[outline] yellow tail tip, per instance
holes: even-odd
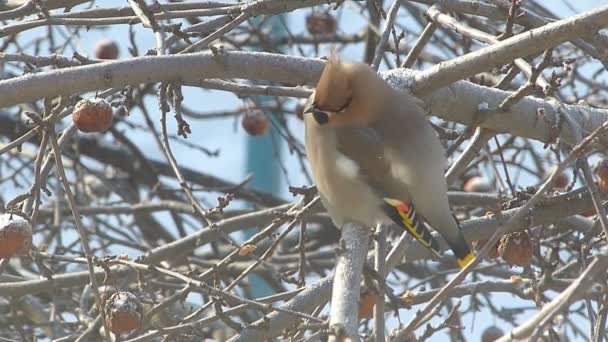
[[[467,266],[475,257],[475,255],[471,251],[468,255],[462,258],[458,258],[457,261],[459,267],[463,268]]]

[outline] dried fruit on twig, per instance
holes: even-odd
[[[136,296],[129,292],[116,292],[105,302],[104,309],[106,322],[110,330],[111,331],[116,334],[122,334],[131,332],[140,328],[142,323],[143,315],[143,306]]]
[[[524,279],[520,276],[516,275],[512,275],[510,278],[510,279],[514,284],[518,284],[522,282],[523,280]]]
[[[371,291],[367,291],[360,296],[359,305],[359,309],[358,318],[360,319],[372,317],[373,309],[377,301],[377,295]]]
[[[488,253],[487,258],[490,259],[495,259],[499,256],[498,247],[499,246],[499,242],[497,242],[490,250]],[[473,242],[473,246],[476,251],[480,251],[485,245],[488,241],[488,239],[482,239],[484,240],[475,241]]]
[[[245,245],[244,245],[239,249],[238,254],[240,256],[245,256],[249,254],[255,250],[256,248],[256,246],[255,245],[247,244]]]
[[[562,190],[566,189],[570,182],[569,178],[566,174],[562,173],[561,173],[556,176],[554,183],[553,188],[557,190]]]
[[[596,172],[598,179],[598,184],[600,191],[604,194],[608,194],[608,159],[604,159],[598,164],[596,168]]]
[[[464,182],[463,189],[466,192],[491,192],[492,188],[490,183],[483,177],[478,176],[474,176],[469,178]]]
[[[101,59],[117,59],[119,54],[119,50],[117,44],[113,41],[109,39],[104,39],[96,43],[94,53],[96,58]]]
[[[412,301],[414,299],[415,295],[412,291],[408,290],[400,297],[404,300],[407,301]]]
[[[560,172],[560,173],[556,175],[553,185],[553,189],[558,190],[562,190],[566,189],[570,182],[569,176],[562,172]],[[555,165],[554,167],[545,172],[545,179],[549,179],[548,178],[556,169]]]
[[[328,35],[335,34],[337,26],[336,21],[330,13],[326,12],[314,12],[309,14],[306,18],[306,28],[309,33],[313,35]]]
[[[242,121],[242,126],[249,135],[255,136],[259,136],[264,134],[268,129],[269,124],[268,120],[264,114],[260,112],[255,112],[251,113],[248,113],[243,116]]]
[[[91,132],[103,132],[111,127],[113,118],[112,107],[104,99],[96,98],[91,99],[84,99],[78,102],[75,107],[73,113],[72,118],[75,125],[80,131],[88,133]]]
[[[22,217],[5,213],[7,214],[0,214],[0,258],[6,258],[27,253],[30,249],[32,245],[32,231],[30,223],[24,219]]]
[[[492,342],[497,340],[504,335],[503,331],[497,327],[493,326],[490,326],[483,331],[481,339],[482,342]]]
[[[516,232],[505,235],[501,238],[498,250],[501,257],[510,265],[514,265],[522,267],[527,266],[531,263],[532,257],[532,244],[527,232]]]

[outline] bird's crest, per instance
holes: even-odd
[[[350,88],[350,74],[348,69],[345,64],[340,61],[336,53],[333,49],[329,55],[324,69],[316,87],[315,96],[315,102],[320,109],[328,111],[337,111],[343,106],[351,95],[352,92]]]

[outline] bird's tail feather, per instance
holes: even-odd
[[[465,267],[475,258],[475,254],[471,251],[469,251],[467,255],[461,258],[457,258],[457,262],[460,268],[464,268]]]
[[[439,257],[440,255],[440,249],[437,240],[433,237],[428,229],[421,223],[416,214],[414,206],[399,200],[388,198],[384,198],[384,202],[382,207],[386,215],[398,225],[405,229],[417,239],[422,245],[426,247]],[[446,240],[451,249],[456,256],[459,267],[464,268],[475,258],[475,254],[471,251],[461,232],[459,232],[458,238],[454,241],[450,240]],[[455,216],[454,218],[460,230],[460,225]]]
[[[422,245],[426,247],[439,257],[440,255],[440,250],[439,245],[435,238],[431,235],[430,231],[421,223],[416,214],[415,209],[412,205],[401,201],[389,198],[384,198],[384,202],[382,208],[385,213],[390,219],[403,228],[416,238]]]
[[[462,268],[466,267],[475,257],[475,255],[472,251],[464,238],[459,221],[455,215],[453,215],[454,219],[458,226],[459,232],[458,237],[456,241],[447,241],[450,247],[456,256],[458,265]]]

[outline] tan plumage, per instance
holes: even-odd
[[[444,176],[445,159],[443,149],[434,131],[427,121],[419,100],[408,94],[398,92],[385,83],[371,68],[364,64],[343,63],[332,57],[328,61],[305,111],[306,146],[315,181],[323,202],[335,224],[339,227],[346,221],[357,222],[369,226],[389,220],[396,222],[416,236],[419,241],[436,252],[439,246],[423,225],[418,222],[414,209],[425,218],[428,223],[444,237],[458,258],[461,266],[466,265],[473,257],[456,221],[451,212],[447,197],[447,187]]]

